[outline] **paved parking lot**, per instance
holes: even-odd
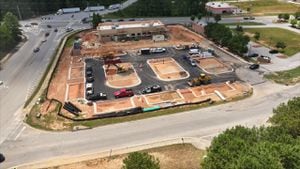
[[[197,77],[202,73],[204,73],[200,68],[191,66],[189,62],[180,56],[184,54],[188,55],[187,52],[189,51],[178,51],[172,48],[167,48],[167,52],[159,54],[143,55],[138,56],[132,55],[127,55],[121,57],[122,62],[128,62],[132,63],[136,71],[142,82],[141,84],[137,86],[132,88],[135,94],[139,94],[139,92],[147,86],[156,84],[161,86],[163,90],[171,90],[187,88],[187,80]],[[168,82],[159,80],[146,61],[149,59],[158,58],[163,58],[165,57],[171,57],[177,61],[184,69],[190,73],[190,77],[188,79],[173,81]],[[86,66],[92,66],[94,74],[95,80],[93,83],[95,93],[102,92],[107,93],[108,99],[114,99],[113,92],[119,89],[111,88],[105,85],[105,77],[103,67],[103,61],[96,59],[85,59]],[[231,80],[239,80],[237,76],[236,76],[234,72],[222,74],[216,75],[210,75],[212,78],[212,83],[225,82]]]

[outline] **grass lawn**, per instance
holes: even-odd
[[[295,13],[295,12],[300,10],[300,5],[298,5],[290,3],[280,2],[277,0],[257,0],[253,1],[243,2],[238,2],[230,3],[241,8],[245,10],[248,8],[252,9],[249,11],[253,14],[262,15],[268,15],[282,13]]]
[[[202,159],[205,154],[205,151],[197,149],[193,145],[189,144],[177,144],[173,145],[143,150],[143,152],[147,152],[160,160],[160,168],[163,169],[201,169],[200,163]],[[82,161],[77,162],[60,166],[50,167],[52,169],[56,168],[65,169],[79,169],[83,168],[88,169],[100,168],[111,169],[121,168],[123,164],[123,160],[128,154],[124,154],[122,155],[116,155],[111,157],[101,158],[96,158],[98,157],[93,158],[91,157],[92,160]]]
[[[228,26],[235,26],[239,25],[243,26],[248,25],[265,25],[265,24],[257,22],[235,22],[231,23],[220,23],[225,25]]]
[[[300,35],[296,33],[292,32],[288,30],[277,28],[252,28],[246,29],[245,27],[244,32],[246,32],[252,34],[256,33],[254,32],[259,32],[261,37],[260,38],[258,42],[264,45],[269,46],[275,48],[276,43],[280,41],[284,42],[286,45],[287,46],[282,52],[288,56],[291,56],[299,52],[300,52]]]
[[[288,85],[293,84],[300,82],[300,66],[296,68],[290,70],[277,72],[273,74],[271,74],[265,75],[266,78],[275,81],[277,83],[284,84]]]

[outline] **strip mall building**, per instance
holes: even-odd
[[[164,38],[167,33],[167,30],[162,22],[158,20],[152,20],[148,21],[139,21],[113,22],[99,23],[97,29],[100,41],[103,42],[115,41],[130,40],[149,39],[153,39],[154,41],[156,37]]]

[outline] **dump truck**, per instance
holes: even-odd
[[[194,78],[190,80],[187,81],[189,82],[187,82],[190,87],[198,86],[203,85],[205,85],[211,83],[211,77],[203,73],[204,74],[200,74],[200,76],[196,78]]]

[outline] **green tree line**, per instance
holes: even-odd
[[[247,52],[248,50],[247,45],[250,40],[251,39],[247,36],[243,35],[243,33],[238,31],[234,32],[229,28],[222,24],[214,23],[208,23],[207,27],[206,25],[205,28],[205,35],[209,38],[213,40],[216,44],[227,47],[234,53],[241,55]]]
[[[114,15],[121,17],[145,17],[164,16],[186,16],[197,15],[200,13],[204,13],[205,11],[205,3],[209,0],[139,0],[131,6],[121,11],[115,13]]]
[[[8,52],[14,48],[21,40],[21,32],[19,28],[18,18],[11,13],[9,12],[4,15],[2,20],[0,20],[0,59]]]
[[[19,17],[20,14],[22,18],[23,19],[38,16],[47,14],[51,13],[55,13],[58,9],[68,7],[79,7],[83,10],[87,5],[91,6],[96,5],[101,5],[108,6],[115,3],[119,3],[125,1],[123,0],[0,0],[0,15],[2,15],[6,13],[7,12],[11,12],[15,15]]]
[[[250,128],[239,126],[227,130],[215,138],[213,140],[211,145],[208,149],[207,157],[203,160],[202,165],[203,169],[271,169],[300,169],[300,96],[280,105],[274,110],[274,116],[269,119],[273,126],[268,127]]]

